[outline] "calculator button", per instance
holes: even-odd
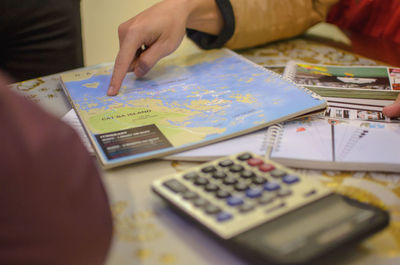
[[[227,176],[229,177],[226,177],[223,181],[224,184],[228,185],[232,185],[236,183],[237,183],[237,179],[231,176]]]
[[[219,212],[221,213],[217,214],[216,218],[218,222],[223,222],[229,220],[233,218],[233,215],[229,213],[225,212]]]
[[[197,193],[187,190],[189,191],[184,191],[186,192],[182,193],[182,197],[186,200],[192,200],[198,197]]]
[[[216,171],[216,168],[213,166],[208,166],[203,168],[200,170],[204,173],[211,173]]]
[[[227,204],[231,206],[236,206],[241,205],[245,202],[244,201],[241,197],[236,196],[232,196],[228,198],[227,199]]]
[[[260,185],[265,183],[266,181],[266,179],[260,176],[256,176],[253,180],[252,182],[257,185]]]
[[[273,176],[275,178],[282,178],[287,175],[285,171],[277,169],[274,170],[270,173],[272,177]]]
[[[208,201],[203,198],[198,198],[194,200],[193,203],[196,207],[203,207],[207,205],[208,203]]]
[[[248,212],[254,209],[254,206],[249,204],[245,204],[241,205],[238,209],[239,211],[243,213]]]
[[[223,199],[221,198],[226,198],[230,196],[231,195],[228,191],[224,190],[219,190],[218,192],[217,190],[216,197]]]
[[[213,178],[218,179],[222,179],[226,177],[227,176],[224,172],[220,171],[216,171],[218,172],[214,172],[212,175]]]
[[[239,160],[244,161],[248,160],[252,158],[252,155],[248,153],[245,153],[237,157],[238,159]]]
[[[218,190],[219,190],[219,186],[215,185],[217,184],[210,183],[206,185],[204,189],[208,192],[214,192]]]
[[[214,205],[211,204],[207,205],[204,209],[204,211],[208,214],[215,214],[221,211],[221,209]]]
[[[253,166],[253,167],[256,166],[262,165],[264,163],[262,159],[256,158],[252,158],[247,161],[248,165]]]
[[[168,200],[173,202],[181,210],[198,220],[217,235],[227,239],[234,238],[246,231],[253,229],[264,223],[276,220],[277,215],[287,214],[310,202],[319,200],[319,198],[329,194],[328,190],[312,182],[300,174],[273,161],[267,160],[261,156],[248,152],[243,152],[236,155],[215,160],[175,174],[157,181],[153,184],[152,188]]]
[[[286,206],[286,203],[283,202],[267,210],[266,212],[269,213],[282,208]]]
[[[280,189],[280,185],[278,183],[274,182],[268,182],[264,184],[264,190],[270,191],[274,191]]]
[[[190,180],[194,180],[200,176],[195,172],[191,172],[186,174],[182,177],[185,179]]]
[[[236,173],[240,172],[244,170],[244,167],[240,165],[236,164],[234,166],[233,164],[230,168],[230,171],[234,173]]]
[[[263,172],[269,172],[275,169],[275,167],[273,165],[269,164],[263,164],[259,166],[259,170]]]
[[[198,177],[194,182],[194,184],[200,186],[206,185],[210,182],[209,181],[207,178],[203,177]]]
[[[269,193],[265,193],[259,200],[260,205],[261,204],[265,204],[263,205],[271,203],[274,201],[275,197],[273,194]]]
[[[228,167],[233,165],[234,164],[232,160],[226,160],[219,162],[219,166],[224,167]]]
[[[246,196],[250,198],[256,198],[261,196],[263,192],[263,190],[259,188],[251,188],[246,191]]]
[[[245,170],[241,172],[240,176],[245,179],[251,178],[255,176],[255,175],[252,171],[248,170]]]
[[[277,194],[279,197],[284,197],[288,196],[292,194],[292,191],[289,189],[282,189],[278,191]]]
[[[239,183],[235,184],[234,188],[236,189],[234,190],[241,191],[246,191],[244,190],[248,189],[248,185],[244,183],[238,182]]]
[[[292,184],[298,182],[300,180],[299,177],[292,175],[287,175],[283,177],[282,181],[287,184]]]
[[[176,193],[181,193],[187,191],[187,188],[181,183],[177,180],[176,179],[173,179],[166,181],[162,184],[171,190],[172,191]]]

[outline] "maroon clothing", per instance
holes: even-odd
[[[400,45],[400,0],[342,0],[332,7],[328,15],[327,20],[329,22],[335,24],[341,28],[347,30],[371,37],[378,38],[388,39]]]
[[[327,18],[327,22],[335,24],[343,30],[347,34],[351,41],[352,52],[366,56],[372,59],[381,61],[396,66],[400,65],[400,0],[341,0],[330,9]]]
[[[73,129],[50,115],[34,104],[6,88],[4,81],[0,80],[0,177],[1,181],[0,204],[0,265],[36,264],[41,265],[103,265],[110,243],[112,234],[112,222],[108,200],[96,167]]]

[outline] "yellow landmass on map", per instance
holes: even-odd
[[[213,90],[202,89],[197,87],[193,88],[193,87],[189,89],[191,89],[194,90],[190,93],[192,94],[186,97],[189,98],[199,98],[206,95],[211,94],[215,94],[215,91]],[[220,87],[217,89],[226,89],[229,87],[227,86],[222,86],[224,87]],[[229,91],[225,91],[222,93],[229,93]]]
[[[202,100],[204,99],[194,100],[189,103],[191,104],[186,104],[186,107],[196,110],[201,111],[210,111],[217,112],[223,109],[223,104],[228,104],[229,102],[228,100],[218,99],[217,98],[213,100]]]
[[[168,139],[172,145],[177,146],[200,141],[210,134],[217,134],[225,132],[225,128],[209,127],[193,127],[188,117],[192,117],[201,113],[199,111],[176,107],[168,107],[164,106],[161,100],[148,98],[144,99],[133,100],[128,102],[123,107],[120,103],[116,103],[107,109],[103,108],[91,109],[89,111],[78,109],[82,117],[89,126],[91,131],[96,134],[105,133],[143,126],[151,124],[155,124],[158,128]],[[193,104],[194,109],[201,109],[202,105]]]
[[[94,108],[99,105],[96,103],[91,103],[87,105],[89,106],[87,107],[92,108]]]
[[[91,88],[96,88],[101,84],[98,82],[95,82],[91,83],[83,84],[84,87]]]
[[[109,109],[115,109],[122,108],[126,105],[120,102],[116,102],[114,103],[113,103],[109,105]]]
[[[111,75],[113,66],[111,65],[107,65],[109,66],[102,67],[92,70],[77,71],[69,72],[62,74],[61,75],[62,80],[63,82],[82,81],[87,80],[94,76],[107,75]]]
[[[236,95],[232,95],[231,98],[234,98],[237,102],[248,103],[248,104],[255,103],[256,101],[256,99],[250,94],[243,95],[239,94],[234,94]]]
[[[239,81],[242,82],[250,83],[254,81],[254,78],[252,77],[248,78],[248,77],[244,78],[240,78]]]
[[[200,141],[204,139],[207,136],[211,134],[220,134],[225,132],[225,128],[207,127],[187,127],[181,128],[174,126],[162,124],[163,125],[157,126],[170,141],[174,146],[180,146],[182,145]]]
[[[204,89],[198,88],[194,88],[192,92],[191,91],[191,95],[188,95],[187,98],[198,98],[204,95],[206,95],[211,93],[213,92]]]

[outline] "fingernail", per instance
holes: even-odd
[[[145,72],[142,68],[138,67],[135,67],[135,73],[137,77],[139,77],[143,76]]]
[[[112,86],[111,85],[108,89],[107,94],[108,96],[112,96],[115,95],[114,87]]]

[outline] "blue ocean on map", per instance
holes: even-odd
[[[174,60],[170,63],[161,64],[155,68],[144,78],[136,78],[133,73],[129,73],[124,81],[119,95],[114,97],[110,100],[106,94],[112,73],[91,76],[82,80],[64,82],[74,104],[80,107],[78,111],[89,112],[95,102],[97,108],[109,109],[110,105],[120,104],[126,107],[135,107],[132,102],[148,98],[160,100],[165,108],[190,110],[193,115],[188,116],[185,120],[168,120],[171,126],[190,128],[203,127],[213,127],[223,129],[223,133],[211,133],[205,136],[202,142],[209,142],[217,139],[257,130],[278,121],[312,110],[323,107],[325,103],[322,99],[313,96],[303,88],[297,86],[277,74],[267,70],[230,51],[225,50],[203,53],[200,59],[192,60]],[[163,153],[163,149],[155,152]],[[196,143],[191,143],[184,146],[189,146]]]

